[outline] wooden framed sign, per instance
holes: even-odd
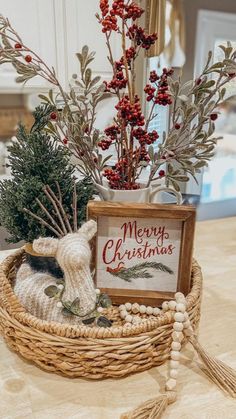
[[[113,303],[138,302],[143,304],[157,306],[165,300],[172,299],[176,291],[181,291],[186,295],[190,289],[192,257],[195,222],[195,208],[188,206],[148,204],[90,201],[88,205],[88,217],[97,221],[98,227],[95,250],[96,286],[112,298]]]

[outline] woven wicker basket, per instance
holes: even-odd
[[[135,372],[142,371],[161,364],[169,358],[173,318],[171,312],[164,313],[156,318],[151,318],[141,324],[124,326],[118,315],[118,308],[114,307],[109,309],[109,315],[114,321],[112,328],[104,328],[84,326],[73,326],[52,322],[43,321],[29,314],[20,303],[13,291],[11,283],[15,277],[16,271],[22,261],[24,250],[19,250],[4,261],[0,268],[0,331],[9,347],[20,354],[25,358],[32,361],[45,370],[61,374],[70,377],[84,377],[92,379],[97,379],[113,377],[121,377]],[[187,309],[194,328],[198,325],[200,317],[200,307],[202,283],[202,277],[199,265],[194,260],[192,268],[192,286],[191,291],[187,297]]]

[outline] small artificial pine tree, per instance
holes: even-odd
[[[38,222],[28,213],[24,211],[24,207],[40,217],[46,217],[36,200],[38,198],[50,214],[54,214],[54,209],[51,202],[47,198],[43,190],[47,184],[55,194],[58,194],[58,189],[60,189],[61,197],[65,211],[69,218],[73,218],[73,211],[72,207],[74,186],[75,182],[74,171],[74,167],[70,162],[70,152],[47,135],[43,131],[53,109],[51,105],[38,106],[34,113],[35,122],[28,134],[25,127],[20,125],[17,135],[17,139],[8,149],[10,154],[9,163],[12,173],[12,179],[6,180],[0,182],[0,223],[10,232],[10,238],[6,241],[15,243],[21,240],[31,242],[36,238],[40,236],[53,236],[53,233],[46,227]],[[90,179],[86,178],[76,183],[77,205],[77,223],[79,227],[86,217],[86,208],[88,200],[92,199],[94,190]]]

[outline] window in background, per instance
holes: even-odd
[[[216,148],[215,157],[210,161],[209,165],[199,177],[199,185],[194,185],[192,181],[188,182],[187,187],[190,189],[195,188],[199,194],[201,193],[201,202],[198,209],[198,219],[210,219],[236,215],[236,79],[233,77],[231,83],[227,86],[227,90],[224,101],[219,108],[220,115],[215,124],[216,128],[215,135],[223,138],[218,143]],[[236,14],[232,14],[205,10],[200,10],[198,14],[198,21],[196,39],[195,68],[195,74],[200,74],[205,62],[209,50],[213,51],[213,56],[212,60],[217,61],[221,60],[222,56],[222,52],[218,45],[227,45],[227,41],[231,42],[233,47],[236,48]]]
[[[220,200],[224,200],[236,197],[236,80],[234,77],[231,82],[227,86],[227,90],[224,103],[219,107],[220,117],[215,123],[217,135],[222,136],[222,140],[219,140],[214,159],[209,163],[209,167],[204,172],[201,198],[201,202],[212,202]],[[217,46],[222,45],[227,46],[227,41],[218,38],[215,42],[213,56],[214,61],[220,61],[222,58],[222,50]],[[231,41],[232,46],[236,49],[236,41]]]

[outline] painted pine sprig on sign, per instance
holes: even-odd
[[[112,275],[120,278],[128,282],[132,282],[132,279],[139,278],[153,278],[153,276],[149,271],[148,273],[147,269],[153,269],[171,274],[175,273],[167,266],[161,263],[155,262],[144,262],[137,265],[133,266],[129,268],[121,267],[119,269],[115,269],[107,268],[107,271]]]

